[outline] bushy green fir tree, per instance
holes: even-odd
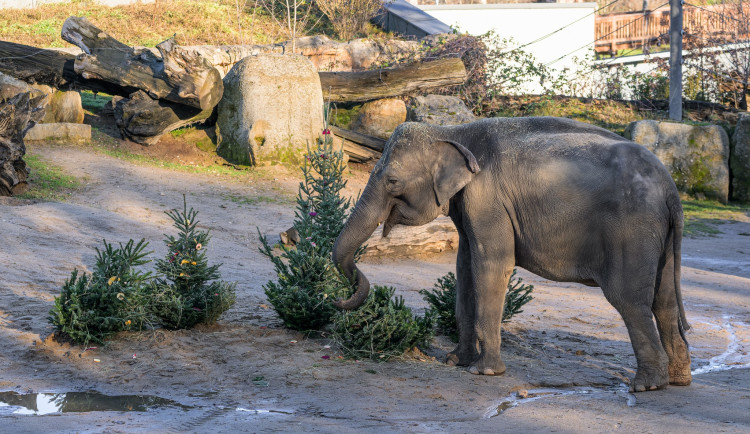
[[[174,221],[173,226],[179,231],[177,236],[166,236],[165,243],[169,249],[165,259],[157,260],[155,265],[159,276],[153,281],[150,308],[163,326],[170,329],[190,328],[201,323],[214,323],[222,313],[229,309],[235,302],[235,283],[228,283],[220,280],[219,264],[209,266],[206,253],[210,236],[208,231],[197,230],[197,218],[198,212],[191,208],[188,210],[185,200],[183,210],[172,210],[165,213]]]
[[[378,360],[387,360],[392,357],[401,355],[407,350],[416,346],[428,346],[433,336],[433,319],[428,315],[422,318],[413,316],[411,309],[405,306],[402,297],[393,297],[395,289],[391,287],[375,286],[362,306],[355,310],[349,311],[342,311],[334,317],[333,338],[349,358],[368,358]]]
[[[314,149],[309,149],[302,167],[304,180],[300,183],[293,227],[298,233],[300,239],[295,248],[281,246],[282,252],[277,256],[266,238],[258,231],[262,245],[261,252],[272,261],[277,275],[277,281],[270,281],[263,287],[270,303],[286,326],[292,329],[307,332],[321,329],[331,322],[331,318],[337,311],[332,302],[339,298],[349,296],[350,284],[331,261],[332,246],[343,228],[351,202],[340,195],[347,182],[343,177],[345,166],[342,151],[334,151],[330,133],[325,129],[323,141]]]
[[[96,249],[97,257],[94,271],[90,274],[80,273],[76,268],[72,273],[70,279],[66,280],[59,296],[55,298],[55,303],[48,319],[60,332],[66,333],[73,341],[86,345],[90,342],[101,343],[111,335],[121,331],[140,329],[148,318],[145,300],[147,296],[144,283],[150,279],[150,272],[144,272],[136,268],[149,262],[145,258],[148,254],[145,250],[148,244],[144,239],[137,243],[131,240],[117,248],[105,241],[103,250]]]
[[[419,291],[429,306],[426,315],[433,317],[438,331],[448,336],[454,341],[458,341],[458,332],[455,312],[457,292],[456,287],[456,277],[452,272],[438,279],[432,290],[423,289]],[[508,284],[502,321],[507,323],[514,315],[524,312],[520,309],[533,298],[530,294],[533,290],[533,285],[523,284],[523,278],[515,278],[516,270],[514,268]]]

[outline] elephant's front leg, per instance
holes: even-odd
[[[485,257],[481,255],[475,255],[480,257],[473,257],[472,270],[474,277],[475,307],[476,315],[474,325],[474,331],[479,349],[478,357],[469,365],[469,372],[473,374],[494,375],[504,374],[506,368],[500,354],[501,342],[501,323],[507,286],[513,267],[513,257]]]
[[[455,350],[449,353],[446,358],[446,363],[450,365],[468,366],[478,357],[478,348],[474,325],[476,320],[476,308],[474,288],[471,266],[471,259],[469,242],[460,226],[456,228],[459,235],[459,242],[456,266],[456,305],[455,309],[459,343]]]

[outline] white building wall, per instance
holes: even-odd
[[[424,5],[418,6],[424,11],[447,24],[457,28],[461,32],[465,32],[477,36],[492,30],[502,38],[513,38],[518,45],[523,45],[562,29],[538,42],[529,45],[523,49],[534,55],[537,60],[557,69],[569,68],[575,69],[575,56],[581,58],[593,52],[595,38],[595,17],[596,3],[521,3],[516,4],[466,5]],[[528,89],[533,93],[538,89]],[[564,59],[556,60],[565,54]]]

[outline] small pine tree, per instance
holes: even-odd
[[[413,316],[411,309],[405,306],[402,297],[393,298],[395,289],[391,287],[374,286],[372,291],[362,306],[355,310],[339,312],[334,319],[333,332],[333,338],[349,358],[369,358],[377,360],[387,360],[392,357],[400,355],[412,347],[429,345],[433,335],[433,319],[428,315],[423,318]]]
[[[124,245],[120,243],[118,249],[105,241],[103,250],[96,249],[97,257],[94,271],[90,276],[85,273],[80,274],[76,268],[72,273],[70,279],[66,280],[59,296],[55,298],[55,303],[48,320],[57,330],[66,334],[75,342],[86,345],[90,342],[102,343],[106,338],[120,331],[140,329],[149,318],[145,304],[145,292],[146,284],[151,277],[149,272],[143,272],[136,268],[149,262],[145,257],[149,253],[144,251],[148,244],[144,239],[136,244],[132,239]]]
[[[172,210],[165,213],[174,221],[173,225],[178,231],[177,237],[165,235],[165,243],[169,249],[165,259],[156,261],[156,269],[160,276],[153,281],[150,308],[165,328],[172,329],[190,328],[200,323],[214,323],[222,313],[229,309],[235,302],[235,283],[220,281],[219,264],[209,266],[206,254],[206,250],[210,237],[209,232],[196,229],[198,212],[192,209],[188,210],[184,199],[183,211]]]
[[[458,341],[458,332],[455,312],[457,292],[456,287],[456,276],[451,272],[439,279],[432,290],[423,289],[419,291],[429,306],[427,315],[435,318],[437,330],[449,337],[454,341]],[[530,294],[533,290],[533,285],[522,284],[523,278],[515,278],[516,272],[514,268],[508,284],[502,321],[507,323],[514,315],[524,312],[520,309],[533,298]]]
[[[432,291],[424,289],[419,291],[429,306],[430,316],[434,318],[437,331],[444,334],[454,341],[458,342],[458,336],[456,318],[455,314],[457,293],[456,288],[456,278],[453,272],[449,272],[448,274],[438,279]]]
[[[351,285],[331,261],[331,252],[336,238],[343,228],[351,202],[340,195],[346,184],[342,174],[345,168],[342,152],[333,150],[333,142],[328,131],[324,129],[324,139],[314,151],[309,149],[302,167],[304,181],[300,183],[295,214],[294,227],[301,238],[294,249],[283,246],[280,256],[273,255],[273,249],[266,238],[258,231],[262,246],[260,251],[271,260],[278,277],[277,282],[269,281],[263,288],[271,304],[287,327],[304,332],[319,330],[330,323],[332,317],[337,311],[331,301],[349,295]]]

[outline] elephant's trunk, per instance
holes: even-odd
[[[354,264],[354,257],[357,250],[373,233],[388,211],[387,207],[383,202],[382,198],[373,196],[374,190],[378,190],[377,186],[370,185],[365,190],[336,241],[333,248],[332,259],[335,265],[339,267],[350,281],[356,281],[356,291],[349,299],[335,301],[334,305],[342,309],[350,310],[355,309],[363,304],[369,293],[370,285],[368,279]]]

